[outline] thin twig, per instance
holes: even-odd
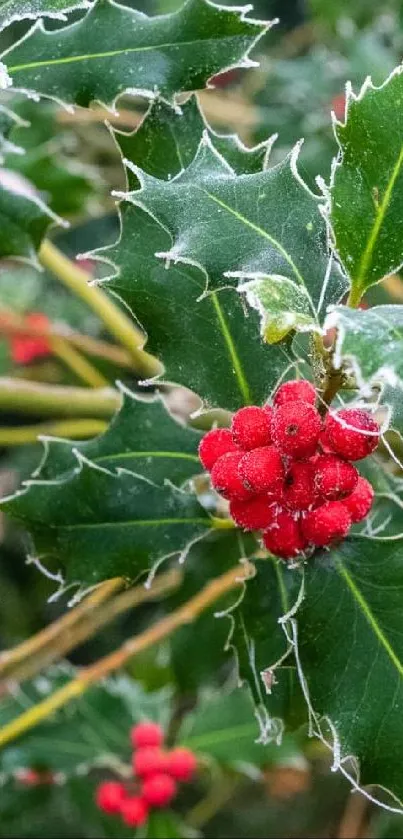
[[[362,835],[362,830],[366,813],[368,806],[368,800],[362,793],[354,792],[348,797],[347,802],[339,827],[337,834],[337,839],[359,839]]]
[[[242,567],[238,566],[211,581],[196,595],[174,612],[162,619],[149,629],[125,642],[119,649],[102,658],[93,665],[81,671],[80,675],[3,727],[0,733],[0,747],[4,746],[35,726],[72,700],[84,694],[91,686],[121,667],[137,654],[167,638],[179,628],[196,620],[202,612],[224,595],[244,582],[246,578],[254,572],[253,566],[246,562]]]
[[[37,442],[38,438],[42,436],[51,436],[73,440],[85,440],[96,436],[104,432],[109,424],[105,421],[97,419],[73,419],[69,420],[41,423],[33,425],[10,427],[0,427],[0,446],[8,447],[25,445]]]
[[[56,246],[48,240],[44,240],[38,254],[41,263],[76,295],[85,302],[97,315],[122,346],[126,348],[132,357],[134,369],[143,377],[152,378],[162,372],[162,365],[155,357],[146,352],[143,348],[146,338],[142,331],[133,322],[110,298],[102,289],[95,285],[89,285],[93,278],[60,252]]]
[[[5,679],[20,682],[31,678],[39,672],[64,656],[92,636],[104,626],[112,621],[119,615],[143,603],[160,598],[179,586],[183,577],[182,570],[175,568],[155,578],[152,585],[148,589],[143,585],[136,586],[105,602],[100,600],[89,606],[78,615],[75,620],[68,622],[69,614],[49,627],[43,633],[49,632],[49,638],[44,637],[44,643],[37,648],[36,654],[27,658],[18,666],[12,668],[10,673],[6,663]],[[123,580],[116,579],[116,588],[123,584]]]
[[[0,377],[0,409],[7,410],[17,413],[39,416],[44,415],[51,416],[102,417],[111,418],[121,404],[121,395],[112,388],[93,389],[46,384],[8,377]]]

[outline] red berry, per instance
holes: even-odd
[[[148,747],[140,749],[133,754],[132,765],[133,763],[133,769],[136,775],[143,777],[157,773],[165,772],[166,766],[166,753],[157,747]]]
[[[143,825],[147,821],[148,815],[148,806],[146,801],[139,796],[127,797],[126,800],[122,802],[121,809],[121,813],[124,823],[130,827],[135,827]]]
[[[266,446],[257,448],[244,454],[239,464],[239,474],[245,486],[253,492],[258,493],[273,491],[282,484],[285,474],[284,465],[280,454],[274,446]]]
[[[364,458],[376,449],[379,441],[380,433],[379,426],[368,411],[361,409],[344,409],[334,413],[329,413],[326,419],[325,428],[330,445],[335,452],[348,460],[358,460]]]
[[[237,525],[245,530],[265,530],[272,522],[275,510],[275,506],[273,506],[273,499],[269,494],[263,495],[244,501],[232,500],[230,503],[230,515]]]
[[[315,472],[313,466],[307,462],[297,462],[292,464],[289,470],[280,496],[279,503],[291,510],[296,511],[305,510],[314,505],[317,499],[317,491],[315,485]]]
[[[364,478],[360,476],[353,491],[343,502],[351,517],[352,522],[355,523],[360,521],[366,517],[371,508],[374,496],[374,490],[371,484]]]
[[[271,553],[284,559],[291,559],[303,551],[306,545],[301,532],[300,523],[290,512],[286,510],[278,509],[274,520],[270,528],[265,531],[263,535],[263,541],[266,547]]]
[[[158,747],[162,745],[164,740],[164,733],[162,728],[159,724],[149,721],[145,721],[139,723],[132,728],[130,734],[132,745],[137,748],[154,747]]]
[[[297,459],[301,459],[309,457],[314,453],[318,442],[322,426],[321,418],[315,407],[305,402],[295,401],[286,403],[275,408],[272,425],[272,434],[275,445],[284,453]]]
[[[231,428],[234,441],[240,448],[247,451],[259,447],[269,445],[271,441],[271,419],[270,412],[262,408],[255,406],[248,406],[237,411],[233,418]]]
[[[197,760],[193,752],[183,747],[179,747],[169,752],[167,758],[167,771],[175,780],[186,782],[190,780],[194,774],[197,768]]]
[[[347,534],[351,525],[351,517],[345,505],[345,502],[337,501],[328,501],[319,507],[313,510],[308,512],[302,522],[302,532],[307,542],[312,544],[317,547],[323,547],[328,545],[334,541],[345,537]]]
[[[218,459],[213,468],[211,474],[211,478],[213,486],[224,498],[231,499],[246,500],[252,497],[252,493],[244,486],[239,473],[239,464],[243,456],[244,452],[233,452],[222,456]]]
[[[315,482],[319,495],[323,498],[329,500],[338,500],[343,498],[351,493],[356,485],[358,480],[358,472],[352,464],[343,460],[335,455],[329,454],[323,454],[316,459],[315,464]]]
[[[122,803],[126,797],[126,791],[124,785],[119,782],[109,781],[111,782],[104,782],[99,785],[96,792],[96,802],[99,809],[108,814],[112,814],[120,812]]]
[[[213,429],[206,434],[202,439],[199,446],[199,457],[205,469],[210,471],[218,459],[225,454],[229,452],[233,452],[239,450],[237,445],[234,443],[231,431],[228,429]]]
[[[302,401],[315,405],[316,401],[316,391],[312,384],[305,380],[295,380],[293,381],[288,381],[281,385],[276,392],[273,399],[273,403],[275,406],[279,406],[289,402]]]
[[[25,364],[38,358],[48,356],[51,352],[51,347],[48,339],[44,336],[27,335],[22,332],[13,336],[10,341],[12,360],[18,364]],[[45,331],[49,330],[50,322],[47,316],[40,312],[32,312],[26,316],[25,321],[27,325],[36,329]]]
[[[156,774],[145,780],[142,790],[142,795],[149,806],[156,807],[164,807],[168,805],[176,795],[177,786],[173,778],[166,774]]]

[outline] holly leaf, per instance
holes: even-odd
[[[314,731],[334,749],[334,765],[356,784],[382,787],[390,792],[392,806],[401,805],[403,794],[401,763],[403,736],[400,710],[403,699],[403,680],[401,616],[401,590],[403,583],[403,556],[401,534],[389,539],[381,536],[350,538],[330,553],[321,551],[311,562],[305,579],[305,597],[297,616],[287,630],[294,635],[304,693],[308,702]],[[373,788],[370,794],[379,797]]]
[[[0,31],[14,22],[29,19],[35,19],[39,17],[46,17],[64,21],[67,19],[67,13],[75,9],[84,9],[90,6],[89,0],[0,0]]]
[[[156,254],[167,263],[190,263],[202,269],[206,278],[206,293],[229,287],[235,288],[242,279],[240,288],[251,304],[257,297],[256,307],[262,315],[261,333],[267,338],[267,318],[276,323],[280,317],[284,334],[284,310],[287,316],[302,298],[308,302],[303,328],[319,328],[327,305],[338,302],[346,289],[346,279],[329,258],[325,222],[320,214],[319,198],[313,195],[298,175],[296,165],[298,148],[281,163],[260,173],[237,175],[216,150],[206,132],[197,155],[188,168],[169,181],[158,180],[134,166],[133,170],[142,183],[142,188],[125,196],[127,200],[151,213],[171,235],[171,247]],[[264,312],[255,280],[264,282],[267,277],[282,290],[274,296],[274,304],[270,305],[270,295],[266,294]],[[290,330],[301,327],[300,318],[296,317],[290,322]],[[285,279],[293,298],[281,286]],[[250,282],[255,283],[251,288],[252,296],[248,294]]]
[[[345,124],[335,123],[335,130],[340,150],[334,169],[330,192],[330,220],[333,228],[336,249],[351,278],[353,300],[358,301],[368,288],[401,267],[403,260],[402,236],[403,232],[403,201],[402,196],[403,174],[403,154],[402,143],[403,121],[400,105],[403,89],[403,77],[399,66],[379,89],[374,87],[368,79],[357,96],[349,88],[347,98],[347,114]]]
[[[47,207],[31,184],[23,177],[17,173],[5,168],[0,168],[0,258],[10,257],[17,258],[36,264],[36,253],[47,230],[52,223],[62,224],[61,220]]]
[[[53,772],[65,777],[74,774],[82,774],[94,765],[113,768],[125,761],[129,762],[131,751],[129,736],[130,726],[143,719],[153,719],[166,726],[169,720],[170,708],[170,692],[167,688],[152,694],[146,693],[140,685],[125,676],[120,676],[114,679],[105,680],[99,685],[93,687],[73,703],[61,709],[0,752],[0,770],[3,776],[18,775],[18,769],[33,769]],[[8,693],[0,699],[0,726],[5,725],[32,706],[69,682],[77,673],[71,665],[64,664],[49,669],[45,674],[25,684],[23,690],[10,684]]]
[[[97,0],[91,7],[85,17],[72,25],[54,31],[46,30],[41,22],[35,24],[27,35],[2,55],[15,88],[32,91],[70,103],[87,107],[94,99],[111,105],[122,92],[135,92],[152,98],[158,93],[170,101],[176,92],[203,88],[210,77],[225,68],[235,66],[252,66],[247,54],[268,28],[265,24],[245,18],[245,9],[239,11],[213,5],[205,0],[188,0],[178,12],[166,15],[151,17],[108,0]]]
[[[198,150],[204,131],[208,132],[217,150],[238,174],[260,172],[265,164],[272,141],[268,140],[252,148],[244,146],[237,135],[220,135],[213,131],[204,119],[196,96],[192,96],[181,106],[172,107],[163,100],[153,100],[143,121],[138,129],[130,133],[125,133],[116,129],[112,132],[121,152],[123,158],[142,167],[145,171],[157,178],[166,180],[172,177],[191,164]],[[132,168],[126,167],[127,180],[129,189],[137,189],[141,184]]]
[[[240,678],[249,688],[261,729],[261,736],[265,741],[276,740],[280,742],[285,722],[295,723],[300,701],[297,675],[290,642],[281,630],[280,621],[292,608],[297,601],[302,581],[300,574],[294,569],[290,569],[273,557],[255,561],[257,575],[246,584],[244,595],[231,613],[232,625],[230,643],[236,653]]]
[[[207,533],[211,527],[211,519],[192,492],[179,489],[163,477],[175,477],[179,484],[200,469],[195,451],[200,435],[182,427],[165,414],[160,403],[142,403],[129,399],[114,423],[103,436],[87,444],[72,446],[61,442],[52,444],[48,463],[43,466],[43,477],[27,482],[26,488],[2,502],[2,506],[13,516],[22,521],[32,534],[36,554],[42,562],[53,558],[62,563],[68,584],[92,585],[114,576],[122,576],[132,579],[152,568],[168,555],[185,554],[190,544]]]
[[[123,405],[104,434],[92,440],[72,445],[71,441],[50,438],[45,440],[45,457],[36,476],[45,481],[50,481],[76,469],[79,459],[84,459],[96,468],[100,467],[118,473],[119,469],[128,469],[151,480],[155,483],[163,484],[167,476],[172,483],[180,486],[192,476],[202,471],[197,451],[202,434],[185,426],[176,421],[168,411],[161,398],[141,399],[125,389],[123,393]]]
[[[381,305],[365,310],[357,310],[342,306],[334,308],[327,320],[327,326],[337,328],[337,340],[334,360],[336,367],[342,366],[353,373],[361,390],[369,392],[374,388],[380,390],[380,402],[389,409],[389,420],[391,427],[403,433],[403,306],[395,305]]]

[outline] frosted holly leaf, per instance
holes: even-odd
[[[375,88],[368,79],[357,96],[348,87],[347,94],[346,124],[335,122],[335,132],[340,148],[339,156],[335,162],[330,190],[330,219],[333,229],[336,249],[351,278],[352,288],[352,300],[357,302],[369,287],[387,275],[399,269],[403,262],[403,149],[402,145],[403,129],[403,114],[401,104],[403,100],[403,75],[399,66],[380,88]]]
[[[403,584],[403,550],[402,533],[389,538],[380,535],[349,538],[330,552],[321,550],[311,561],[305,575],[305,595],[295,620],[288,621],[287,634],[293,638],[305,697],[308,702],[313,731],[334,750],[334,766],[362,788],[369,786],[372,798],[403,811],[403,785],[401,769],[403,742],[402,706],[403,700],[403,665],[401,592]]]
[[[127,398],[123,407],[104,435],[86,444],[61,441],[47,441],[48,454],[39,474],[26,484],[24,489],[2,502],[2,506],[29,530],[34,544],[34,552],[43,566],[55,561],[62,564],[67,584],[91,585],[114,576],[122,576],[133,579],[155,567],[161,560],[170,555],[185,555],[190,545],[208,533],[212,526],[211,519],[190,487],[187,491],[175,487],[172,480],[180,484],[201,471],[196,448],[201,435],[176,423],[165,410],[160,401],[148,403]]]
[[[241,280],[242,293],[248,291],[248,283],[263,276],[282,278],[289,282],[284,286],[277,280],[283,305],[277,299],[271,304],[269,294],[265,294],[266,307],[259,301],[259,309],[263,315],[263,332],[269,319],[273,324],[273,330],[284,332],[284,322],[294,307],[303,308],[303,327],[318,328],[324,317],[327,305],[338,302],[347,289],[347,280],[329,257],[325,222],[320,211],[320,199],[312,194],[297,174],[296,163],[298,148],[281,163],[260,173],[238,175],[217,151],[206,133],[197,155],[189,167],[168,182],[159,180],[133,167],[142,184],[142,189],[125,195],[127,200],[149,212],[171,234],[172,242],[170,249],[158,254],[168,265],[179,262],[195,264],[204,271],[207,292],[230,286],[236,288]],[[296,312],[291,328],[299,328],[302,320]],[[252,292],[255,299],[262,289],[255,286]],[[287,288],[292,295],[293,304],[288,301]]]
[[[170,101],[178,91],[196,90],[204,87],[209,78],[221,70],[235,66],[253,66],[248,54],[259,38],[267,31],[268,25],[245,17],[249,7],[236,10],[214,5],[207,0],[189,0],[176,13],[151,17],[110,0],[95,0],[85,17],[73,24],[53,31],[46,29],[42,21],[35,24],[28,34],[2,54],[15,88],[32,91],[64,102],[87,106],[94,100],[111,105],[122,92],[135,92],[150,98],[158,94]]]
[[[236,135],[219,135],[208,126],[199,107],[197,96],[193,95],[180,107],[173,108],[163,100],[153,101],[140,127],[132,133],[127,133],[114,129],[112,132],[121,152],[123,158],[137,165],[157,178],[166,179],[171,178],[189,165],[195,157],[204,131],[207,130],[216,148],[237,173],[246,173],[259,172],[264,168],[272,143],[272,138],[252,148],[245,147]],[[126,172],[129,189],[136,189],[141,185],[131,167],[127,166]]]
[[[227,281],[217,292],[204,295],[205,277],[198,267],[185,263],[171,264],[168,272],[155,254],[171,246],[170,234],[148,213],[126,200],[120,204],[121,234],[115,245],[100,249],[89,255],[112,266],[109,277],[103,280],[107,288],[118,294],[134,313],[148,336],[148,349],[161,359],[165,367],[165,379],[188,387],[200,395],[206,406],[235,410],[243,404],[264,402],[293,359],[287,347],[268,349],[259,336],[259,316],[244,305],[244,301],[234,288],[228,287]],[[191,98],[179,112],[162,102],[153,103],[138,131],[128,135],[115,131],[115,137],[127,162],[126,168],[130,186],[134,188],[139,184],[130,161],[134,161],[151,175],[168,180],[194,159],[205,125],[195,98]],[[210,132],[215,142],[220,143],[220,151],[240,174],[260,171],[265,163],[270,141],[248,151],[235,137],[220,137]]]
[[[334,361],[336,367],[342,366],[356,377],[358,387],[364,392],[370,393],[374,389],[380,392],[380,402],[390,409],[390,425],[398,431],[403,432],[403,335],[403,306],[395,305],[383,305],[364,310],[360,309],[356,310],[341,306],[335,308],[328,316],[327,327],[337,327],[337,337]]]
[[[75,9],[84,9],[90,6],[89,0],[0,0],[0,31],[14,22],[29,19],[35,19],[39,17],[46,17],[64,21],[67,19],[67,13]]]
[[[34,187],[22,175],[5,168],[0,168],[0,257],[13,257],[22,259],[36,264],[36,253],[47,230],[52,223],[63,224],[62,220],[51,211],[42,200]]]
[[[244,275],[242,284],[237,288],[240,292],[244,291],[249,305],[260,313],[261,321],[261,333],[264,340],[269,344],[275,344],[282,340],[292,331],[309,331],[315,322],[312,316],[311,303],[309,295],[305,289],[283,276],[263,276],[251,275],[252,279],[248,280],[248,275]]]

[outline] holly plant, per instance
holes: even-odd
[[[18,522],[30,564],[46,578],[46,596],[65,605],[45,629],[4,652],[0,659],[0,773],[5,783],[67,782],[76,774],[94,773],[90,796],[111,831],[141,829],[144,835],[188,835],[179,815],[182,795],[194,801],[224,767],[231,766],[231,778],[301,753],[301,731],[320,742],[349,783],[381,806],[403,814],[403,626],[403,306],[390,302],[369,306],[365,294],[387,278],[396,284],[403,260],[403,74],[400,65],[378,87],[368,78],[359,90],[347,85],[344,112],[332,117],[338,151],[328,177],[307,186],[299,162],[302,140],[280,161],[271,136],[254,147],[217,127],[220,76],[237,68],[254,68],[267,31],[275,42],[274,24],[255,19],[252,9],[191,0],[170,13],[150,16],[113,0],[12,0],[0,3],[0,24],[7,38],[1,60],[0,276],[1,310],[0,444],[15,453],[22,444],[40,442],[23,466],[20,486],[6,487],[1,505],[9,529]],[[71,651],[136,606],[140,618],[83,667],[62,661]],[[136,666],[157,667],[156,649],[164,655],[171,679],[144,686]],[[88,160],[88,148],[95,139],[111,167],[109,194],[99,161]]]

